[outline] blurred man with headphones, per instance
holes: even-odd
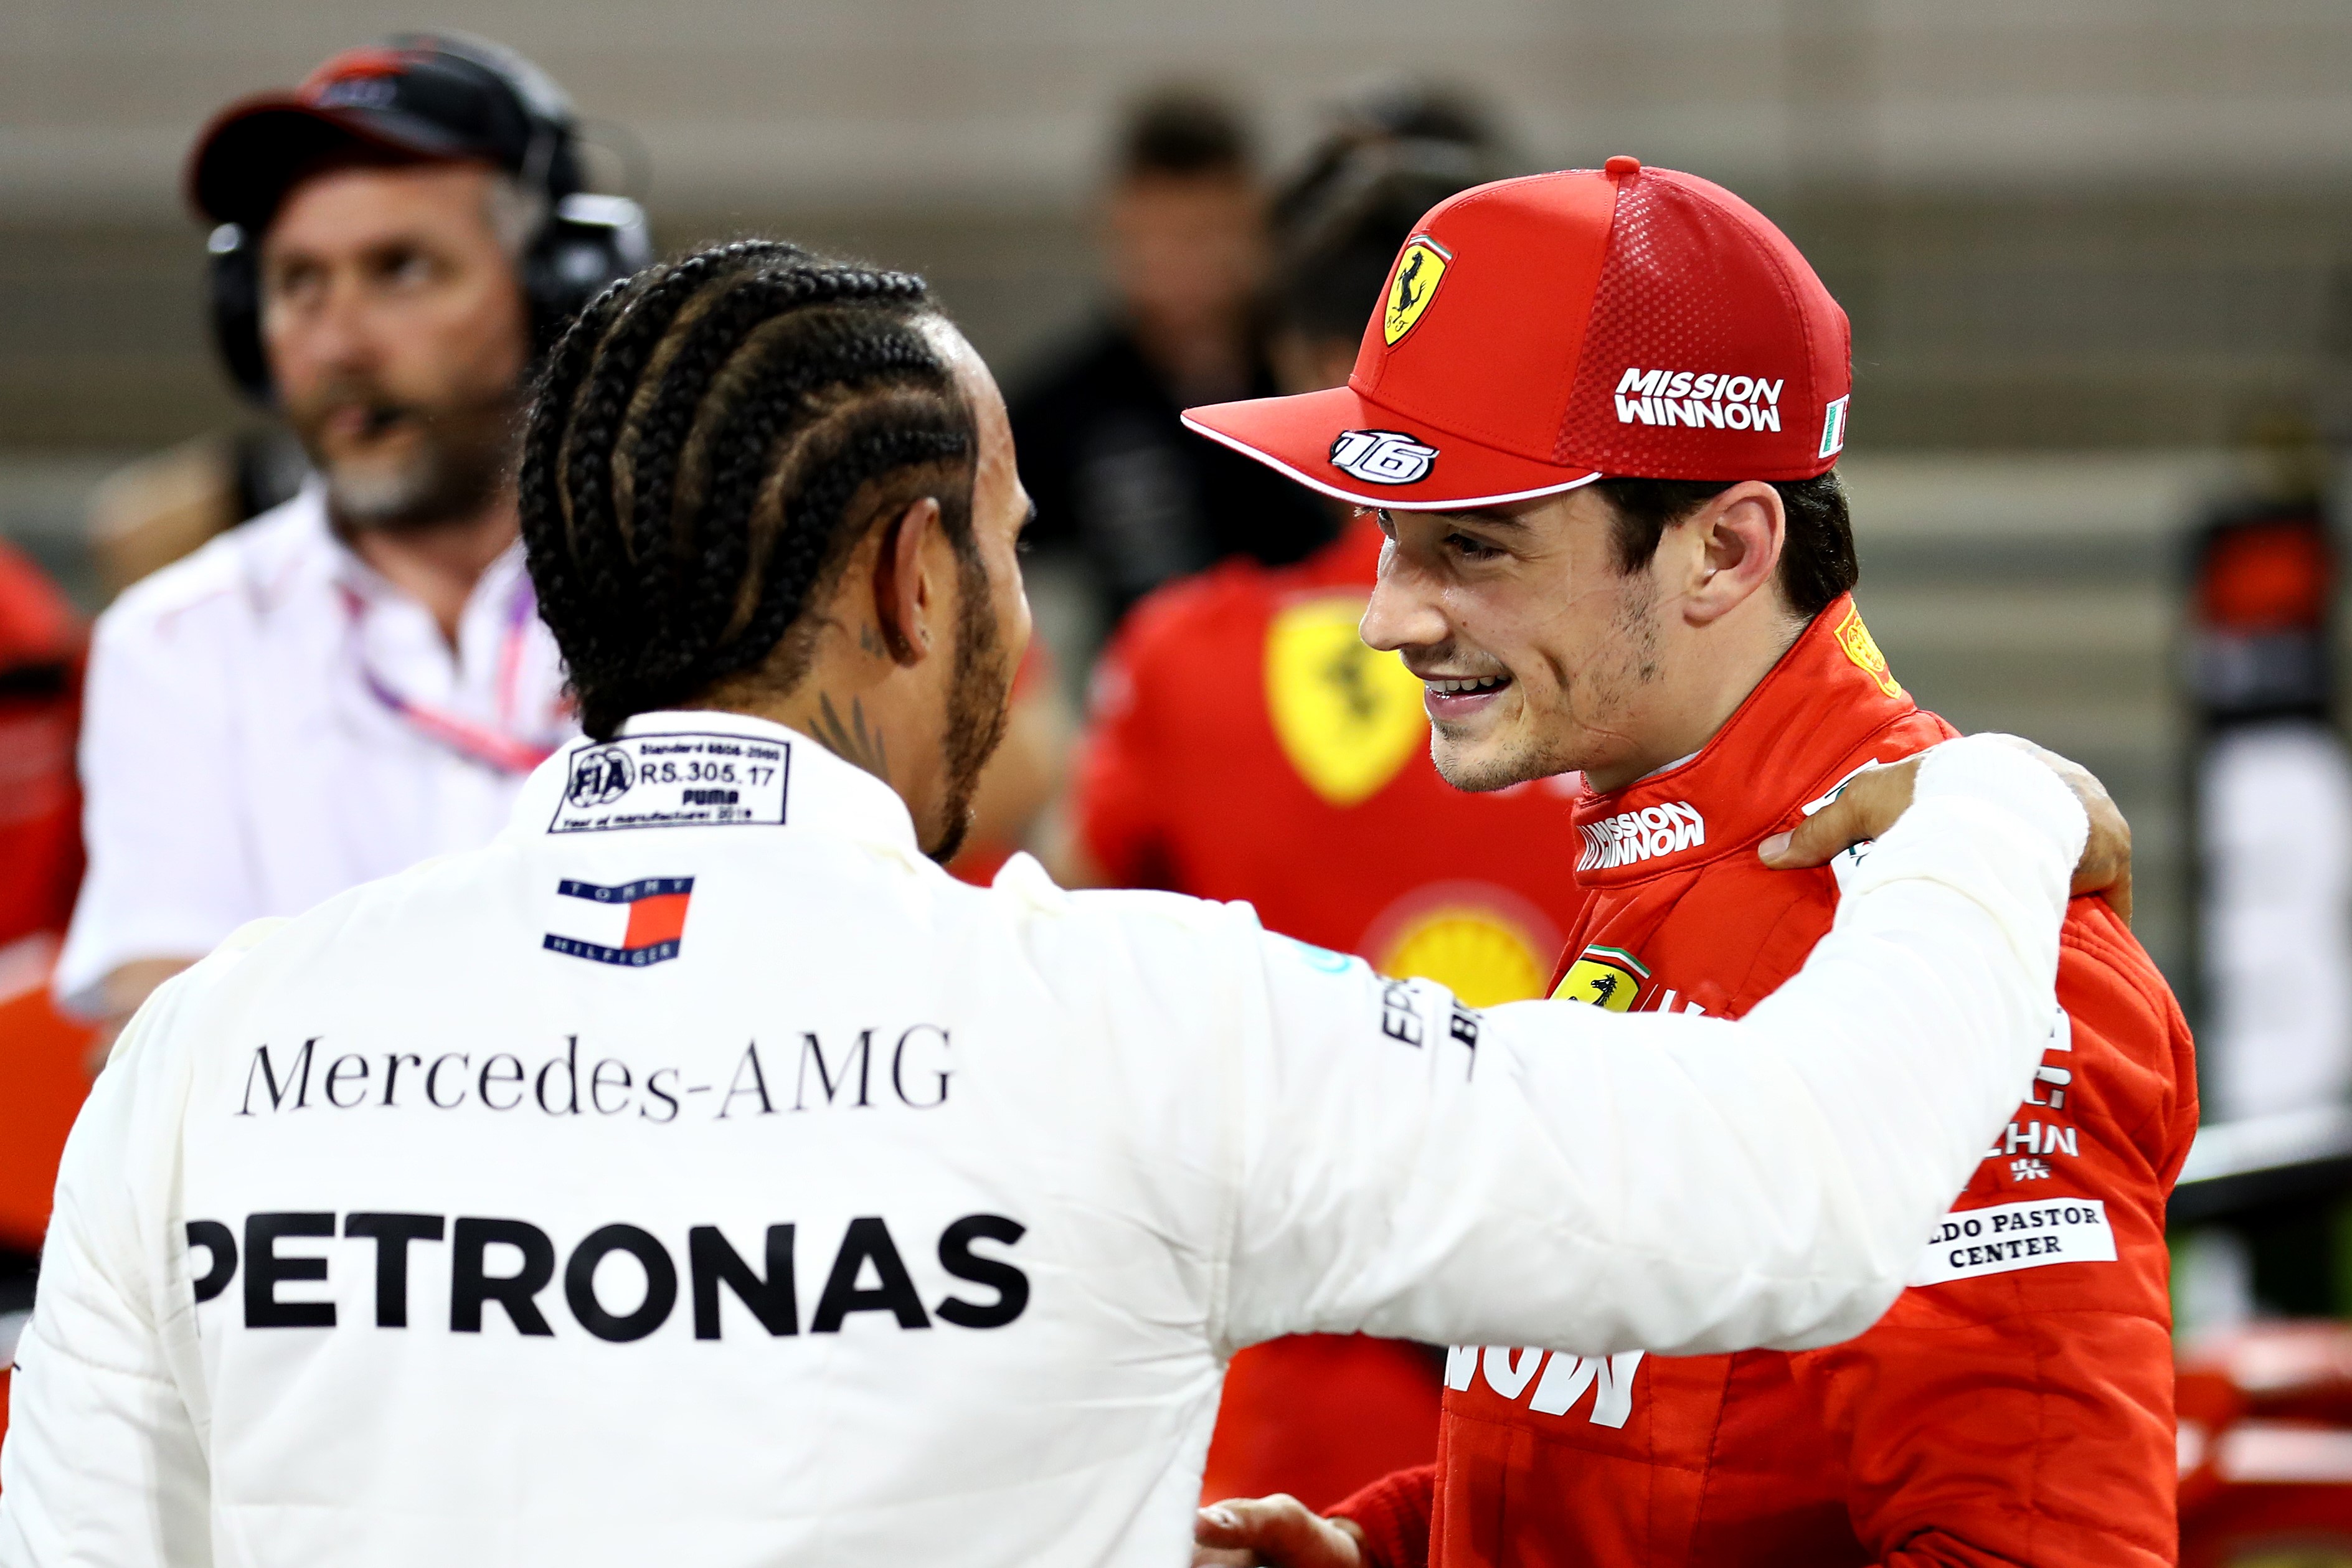
[[[187,174],[192,203],[212,221],[214,327],[228,369],[244,391],[273,405],[299,437],[314,473],[296,498],[136,585],[98,623],[81,752],[89,865],[55,984],[67,1005],[119,1024],[155,985],[250,919],[297,912],[349,886],[491,837],[525,776],[572,731],[559,656],[539,618],[518,540],[511,452],[534,361],[596,291],[649,259],[646,223],[634,202],[585,192],[572,110],[548,77],[511,52],[462,36],[410,34],[331,58],[298,89],[231,105],[199,137]]]

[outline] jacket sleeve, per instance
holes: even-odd
[[[1362,1545],[1368,1568],[1428,1568],[1436,1479],[1439,1467],[1433,1464],[1391,1473],[1359,1489],[1329,1510],[1330,1516],[1348,1519],[1364,1531]]]
[[[162,1206],[136,1195],[152,1187],[156,1137],[151,1079],[156,1037],[192,978],[184,975],[158,992],[136,1017],[85,1104],[66,1148],[44,1251],[34,1314],[20,1341],[11,1390],[10,1428],[0,1454],[0,1563],[8,1568],[189,1568],[211,1563],[208,1462],[166,1342],[166,1316],[192,1321],[194,1302],[187,1280],[163,1281],[148,1260],[185,1252],[161,1245]]]
[[[1952,1218],[2019,1202],[2098,1204],[2112,1229],[2116,1258],[2031,1267],[1915,1286],[1860,1340],[1798,1358],[1792,1373],[1813,1394],[1848,1473],[1850,1513],[1858,1537],[1885,1568],[2156,1568],[2174,1562],[2176,1455],[2164,1203],[2195,1129],[2194,1070],[2185,1023],[2152,966],[2103,906],[2084,900],[2065,934],[2057,989],[2071,1026],[2045,1057],[2044,1080],[2003,1131]]]
[[[1441,1342],[1539,1345],[1596,1355],[1641,1348],[1669,1354],[1832,1343],[1865,1329],[1899,1293],[1929,1226],[1949,1205],[2032,1075],[2049,1029],[2059,923],[2085,827],[2080,808],[2050,772],[1995,741],[1959,741],[1927,753],[1912,809],[1858,867],[1832,930],[1790,983],[1739,1021],[1528,1002],[1476,1014],[1429,984],[1386,982],[1356,961],[1263,938],[1264,1018],[1237,1045],[1229,1263],[1211,1331],[1228,1347],[1297,1331],[1362,1331]]]

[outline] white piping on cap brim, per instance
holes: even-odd
[[[1600,469],[1564,482],[1511,493],[1433,501],[1402,500],[1391,495],[1380,495],[1345,490],[1308,475],[1257,447],[1194,420],[1189,414],[1181,414],[1181,423],[1193,431],[1282,472],[1302,485],[1328,496],[1361,506],[1391,510],[1455,511],[1475,508],[1506,504],[1561,493],[1580,488],[1604,477]]]

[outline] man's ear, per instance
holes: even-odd
[[[1681,526],[1691,528],[1696,550],[1689,591],[1685,601],[1685,616],[1700,626],[1717,620],[1759,591],[1770,592],[1785,540],[1785,509],[1779,492],[1764,481],[1748,480],[1733,486],[1711,499]]]
[[[924,569],[924,553],[930,536],[942,527],[940,504],[934,498],[925,497],[911,503],[882,529],[873,577],[874,609],[883,647],[894,663],[910,667],[928,656],[931,646],[930,620],[935,608],[933,585]]]

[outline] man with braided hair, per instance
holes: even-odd
[[[644,303],[602,344],[575,334],[550,378],[526,472],[528,515],[562,531],[538,540],[532,556],[551,586],[543,611],[567,654],[588,735],[608,739],[624,717],[697,696],[730,704],[767,688],[798,686],[827,623],[800,614],[814,590],[842,571],[854,532],[783,528],[782,496],[793,489],[803,515],[841,518],[856,500],[867,514],[924,500],[954,566],[953,668],[944,697],[937,797],[915,804],[926,852],[944,861],[961,846],[979,772],[1002,736],[1014,666],[1029,635],[1026,606],[1010,554],[992,572],[982,562],[971,522],[972,414],[909,307],[922,299],[918,279],[812,263],[795,247],[750,242],[681,266],[647,289]],[[841,705],[824,690],[794,724],[844,758],[891,783],[889,740],[856,693]],[[659,547],[638,533],[662,517],[699,524]],[[898,655],[887,626],[859,626],[860,652]],[[669,297],[693,295],[657,342],[644,335]],[[740,394],[725,421],[707,406],[714,380]],[[711,289],[705,273],[733,268],[751,274],[731,289]],[[600,374],[571,392],[568,383],[593,348]],[[906,314],[892,333],[870,330],[875,312]],[[1008,585],[1013,615],[991,601],[992,584]],[[568,425],[549,416],[567,395],[572,401]],[[893,559],[876,570],[908,574],[915,563]],[[671,614],[648,622],[648,604]]]
[[[526,439],[520,506],[535,584],[576,687],[587,736],[533,773],[501,837],[243,931],[150,1000],[98,1085],[68,1151],[0,1470],[0,1563],[1171,1563],[1183,1555],[1223,1361],[1239,1345],[1301,1330],[1612,1349],[1812,1343],[1855,1333],[1880,1310],[2036,1062],[2084,810],[2045,766],[1993,739],[1961,740],[1861,782],[1776,856],[1814,863],[1858,832],[1877,834],[1829,936],[1789,984],[1738,1023],[1526,1002],[1485,1011],[1263,931],[1248,910],[1152,893],[1064,893],[1023,858],[983,889],[942,871],[1028,629],[1014,542],[1027,512],[995,384],[915,279],[743,244],[647,272],[593,306],[554,354]]]

